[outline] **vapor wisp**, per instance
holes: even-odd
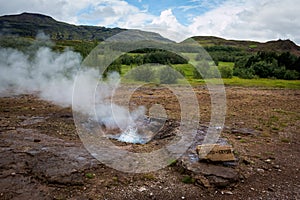
[[[102,80],[98,70],[94,68],[81,67],[82,59],[80,54],[67,49],[62,52],[56,52],[46,46],[41,46],[37,48],[34,43],[35,51],[24,52],[16,49],[8,48],[0,48],[0,96],[8,96],[22,94],[33,94],[42,99],[63,107],[70,107],[72,104],[72,98],[75,80],[78,79],[78,71],[80,70],[80,83],[75,89],[80,93],[80,97],[77,101],[77,106],[71,107],[85,114],[89,114],[95,120],[109,128],[118,128],[124,131],[135,126],[135,120],[144,116],[144,108],[139,108],[131,113],[127,108],[112,103],[106,99],[112,95],[113,88],[117,87],[120,77],[116,72],[109,75],[106,81]],[[42,37],[38,36],[37,41],[48,40],[43,34]],[[91,111],[96,111],[96,118],[94,115]],[[91,94],[96,92],[96,96]]]

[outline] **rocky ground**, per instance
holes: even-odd
[[[225,166],[223,164],[197,163],[201,172],[182,166],[182,159],[173,162],[167,167],[158,171],[141,174],[124,173],[110,168],[102,164],[91,156],[83,146],[77,134],[70,108],[63,108],[41,100],[32,95],[19,95],[0,98],[0,199],[300,199],[300,147],[300,90],[226,87],[227,109],[226,122],[221,137],[233,146],[237,161],[235,165]],[[163,87],[155,88],[150,86],[136,90],[132,96],[131,101],[134,105],[151,105],[158,102],[164,105],[170,118],[174,121],[178,121],[180,116],[180,106],[170,91]],[[204,132],[210,121],[210,97],[208,92],[203,86],[199,86],[194,89],[200,104],[201,126]],[[126,144],[127,148],[134,151],[154,149],[158,146],[150,142],[147,146]],[[185,88],[179,87],[179,91]]]

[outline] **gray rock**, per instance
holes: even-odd
[[[237,170],[236,171],[233,167],[237,166],[238,163],[233,154],[231,159],[218,159],[217,162],[206,162],[201,160],[198,155],[196,151],[198,145],[202,145],[204,139],[207,132],[208,127],[204,126],[200,126],[199,130],[198,130],[193,143],[185,154],[179,159],[178,165],[182,168],[188,173],[192,175],[196,182],[206,187],[211,187],[215,186],[218,187],[224,187],[234,182],[238,181],[240,176]],[[227,139],[223,138],[219,138],[216,143],[218,147],[225,147],[229,145]],[[231,162],[227,162],[227,160],[235,160]],[[230,146],[230,151],[232,154],[232,150]]]
[[[233,129],[232,128],[231,133],[236,134],[248,135],[252,135],[254,136],[258,135],[258,131],[254,130],[255,129],[245,128],[240,128],[238,129]]]
[[[212,185],[216,186],[217,187],[222,187],[222,188],[227,186],[231,183],[230,180],[219,177],[213,176],[209,176],[208,179]]]
[[[257,172],[262,173],[264,173],[265,170],[263,169],[258,168],[257,171]]]
[[[239,173],[233,168],[207,163],[195,162],[191,163],[187,157],[183,157],[180,163],[183,168],[190,173],[191,173],[196,180],[197,181],[207,185],[208,187],[208,183],[203,183],[203,180],[208,180],[210,185],[218,187],[224,187],[229,185],[230,184],[239,180]],[[207,179],[203,179],[204,176]]]
[[[26,129],[18,128],[15,133],[7,132],[1,133],[2,142],[6,148],[0,147],[0,166],[3,170],[3,174],[11,174],[10,170],[12,169],[16,175],[14,177],[18,180],[18,173],[26,176],[30,174],[37,178],[39,180],[50,183],[77,185],[83,184],[84,179],[83,172],[96,166],[99,162],[92,157],[80,143],[73,143],[71,142],[67,143],[63,140],[43,134],[33,129]]]

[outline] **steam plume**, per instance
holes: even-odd
[[[72,95],[74,83],[77,77],[77,74],[81,66],[82,58],[79,54],[68,49],[62,52],[54,52],[48,47],[43,46],[37,47],[40,43],[50,42],[44,34],[38,34],[37,41],[30,49],[37,48],[34,52],[29,51],[25,53],[16,49],[6,48],[0,48],[0,92],[1,96],[6,96],[18,94],[35,94],[42,99],[64,107],[68,107],[72,105]],[[92,95],[96,90],[96,107],[91,108],[91,104],[92,100],[88,98],[80,98],[78,105],[72,108],[85,114],[91,114],[91,110],[96,110],[97,116],[97,120],[109,128],[120,128],[124,130],[139,116],[143,115],[143,109],[139,109],[131,113],[125,108],[106,101],[106,98],[112,95],[111,91],[116,87],[120,78],[118,74],[112,73],[108,78],[107,82],[101,81],[97,70],[93,68],[89,68],[85,67],[80,79],[80,85],[75,89],[80,91],[81,97],[95,97]],[[97,84],[99,85],[95,90]]]

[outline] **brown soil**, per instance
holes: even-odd
[[[300,102],[300,91],[296,90],[226,87],[227,101],[227,111],[225,127],[221,137],[227,138],[234,148],[235,153],[239,160],[236,168],[240,173],[239,181],[224,188],[207,188],[197,183],[186,184],[182,180],[186,175],[176,164],[154,172],[143,174],[129,174],[114,170],[96,161],[92,166],[87,166],[79,161],[74,172],[70,172],[72,179],[64,176],[52,177],[48,169],[56,159],[55,155],[38,152],[39,160],[35,159],[35,153],[27,148],[37,149],[44,145],[62,151],[67,148],[76,148],[85,159],[90,156],[84,149],[76,132],[70,108],[63,108],[41,100],[32,95],[23,95],[0,98],[0,195],[0,199],[300,199]],[[167,111],[168,116],[174,120],[178,120],[180,116],[180,107],[171,92],[164,88],[155,89],[149,86],[136,90],[130,101],[135,105],[148,105],[159,103],[163,104]],[[208,92],[204,87],[200,86],[194,89],[200,102],[201,125],[208,125],[210,117],[210,97]],[[73,165],[66,154],[66,159],[58,162]],[[34,132],[29,138],[25,137],[29,130]],[[47,137],[53,144],[42,143]],[[25,141],[19,146],[15,142],[16,140]],[[155,147],[154,143],[150,148]]]

